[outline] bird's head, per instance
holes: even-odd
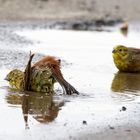
[[[5,80],[9,81],[14,78],[15,78],[15,77],[18,72],[18,71],[19,70],[15,69],[11,71],[6,75]]]
[[[114,59],[125,58],[128,56],[128,48],[122,45],[118,45],[114,47],[112,53],[113,53],[113,57]]]

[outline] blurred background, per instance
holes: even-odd
[[[115,19],[132,20],[136,20],[140,19],[140,13],[139,15],[140,10],[139,5],[140,5],[140,1],[138,0],[86,0],[23,0],[0,0],[0,19],[3,20],[30,20],[28,19],[39,20],[43,19],[50,20],[68,20],[79,19],[83,20],[84,19],[89,20],[106,19],[117,20]]]

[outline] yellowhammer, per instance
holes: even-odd
[[[50,94],[53,92],[53,88],[54,86],[55,80],[52,76],[52,73],[47,69],[33,69],[32,72],[31,76],[31,80],[30,87],[31,91],[40,92],[42,92]],[[22,89],[23,84],[24,72],[20,71],[22,70],[15,69],[11,71],[10,72],[6,77],[6,80],[10,82],[9,83],[12,87],[13,88],[18,89],[18,90]]]
[[[119,70],[119,71],[126,72],[140,72],[140,49],[136,48],[127,47],[122,45],[116,45],[118,46],[114,47],[113,52],[112,50],[114,62],[116,66]]]

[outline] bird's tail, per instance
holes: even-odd
[[[51,66],[50,68],[52,72],[53,77],[57,80],[62,87],[63,89],[66,93],[67,94],[69,95],[74,94],[79,94],[79,92],[69,83],[65,80],[60,70],[61,69],[54,68]]]

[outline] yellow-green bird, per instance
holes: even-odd
[[[40,92],[51,94],[53,91],[55,80],[52,76],[52,74],[50,70],[48,69],[33,69],[32,72],[31,77],[31,81],[30,85],[31,91]],[[9,81],[9,83],[13,89],[14,88],[20,90],[22,90],[23,82],[24,74],[25,73],[20,70],[16,69],[15,69],[11,71],[10,72],[6,77],[5,80]]]
[[[122,45],[118,45],[114,47],[112,52],[113,54],[113,56],[114,62],[116,66],[119,70],[119,71],[124,72],[140,72],[140,49],[136,48],[127,47]]]
[[[5,79],[5,80],[9,81],[9,83],[11,87],[19,90],[20,88],[21,90],[22,83],[24,76],[24,72],[20,71],[22,70],[15,69],[11,71],[7,74],[7,75]]]

